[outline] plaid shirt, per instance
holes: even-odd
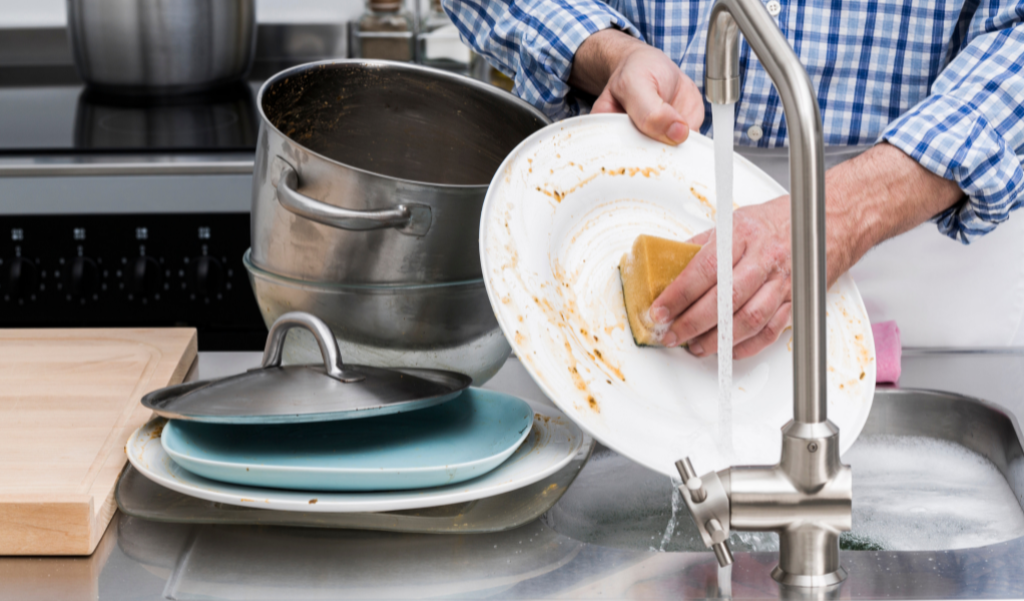
[[[965,243],[992,230],[1024,201],[1024,72],[1024,0],[783,0],[776,20],[817,87],[826,145],[863,145],[886,139],[932,172],[958,183],[969,198],[936,217],[940,231]],[[575,51],[591,33],[614,26],[664,51],[702,88],[709,0],[442,0],[464,40],[497,67],[515,79],[515,93],[556,119],[579,114],[583,109],[567,84]],[[741,57],[742,85],[734,135],[737,144],[764,147],[786,146],[787,130],[780,100],[765,71],[744,42]],[[701,131],[706,134],[711,128],[711,113],[708,109]],[[755,124],[764,134],[753,140],[749,133]]]

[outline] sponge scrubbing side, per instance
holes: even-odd
[[[640,235],[634,242],[632,250],[622,257],[619,268],[628,319],[635,343],[640,346],[657,346],[660,342],[660,336],[655,333],[655,325],[650,319],[649,310],[653,302],[675,278],[679,275],[701,248],[701,246],[647,235]]]

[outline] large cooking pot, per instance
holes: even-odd
[[[506,155],[523,139],[549,122],[541,113],[521,100],[481,82],[435,69],[389,61],[350,60],[310,63],[279,73],[264,84],[257,99],[261,122],[254,176],[251,240],[253,264],[268,272],[304,280],[339,284],[426,283],[479,279],[481,275],[477,238],[481,208],[489,182]]]
[[[255,48],[256,28],[254,0],[67,0],[68,31],[75,64],[82,79],[91,86],[121,93],[180,93],[208,89],[240,79],[250,70]]]

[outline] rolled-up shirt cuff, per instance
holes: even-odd
[[[967,196],[965,200],[939,214],[934,219],[942,233],[965,244],[993,230],[1000,223],[1009,218],[1009,213],[1024,201],[1024,171],[1021,166],[1021,160],[985,115],[954,96],[938,94],[927,98],[891,124],[879,138],[899,148],[929,171],[957,183]]]
[[[536,9],[514,16],[527,24],[519,50],[519,65],[514,77],[514,92],[555,120],[578,115],[581,109],[580,104],[573,97],[568,83],[576,51],[590,35],[608,28],[617,28],[639,39],[643,39],[636,27],[620,13],[603,2],[575,2],[562,0],[541,2],[533,5]],[[513,3],[512,12],[524,10]]]

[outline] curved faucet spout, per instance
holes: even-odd
[[[839,429],[827,420],[825,287],[826,281],[824,164],[820,113],[811,79],[760,0],[716,0],[712,8],[706,51],[705,92],[712,104],[736,103],[742,90],[739,74],[739,36],[741,32],[777,88],[785,113],[790,145],[793,314],[794,419],[784,426],[781,459],[775,466],[727,469],[698,478],[688,460],[679,463],[684,485],[679,488],[707,545],[715,547],[720,563],[729,559],[727,538],[730,530],[774,531],[780,534],[780,565],[771,575],[782,584],[806,587],[830,586],[844,580],[845,572],[839,564],[839,532],[851,529],[852,483],[850,468],[841,463],[839,452]]]
[[[718,104],[734,103],[738,100],[740,89],[739,66],[739,34],[742,33],[774,84],[783,103],[790,143],[793,295],[794,422],[818,423],[827,421],[826,396],[825,251],[825,213],[824,166],[821,119],[815,92],[807,73],[775,22],[759,0],[716,0],[712,8],[706,50],[705,93],[710,102]]]

